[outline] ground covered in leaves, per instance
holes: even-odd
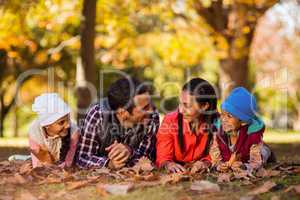
[[[64,170],[54,166],[45,167],[32,169],[30,162],[13,162],[4,161],[0,162],[0,200],[25,199],[23,200],[64,199],[125,199],[162,199],[166,200],[171,199],[185,200],[200,199],[241,199],[245,200],[256,199],[270,199],[274,200],[281,199],[300,199],[300,144],[288,145],[283,145],[277,144],[272,146],[279,159],[278,163],[261,170],[254,174],[248,174],[244,171],[237,173],[227,173],[221,174],[213,172],[208,173],[188,174],[175,174],[169,175],[161,171],[155,170],[148,160],[143,158],[134,168],[128,169],[126,168],[120,171],[111,171],[107,169],[82,170],[72,169]]]

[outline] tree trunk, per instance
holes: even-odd
[[[251,89],[249,67],[249,58],[250,48],[253,37],[254,30],[259,16],[263,15],[267,9],[276,3],[276,1],[270,0],[266,1],[263,5],[256,5],[254,1],[253,4],[248,4],[241,2],[235,2],[226,6],[222,0],[211,1],[211,5],[208,7],[204,6],[201,1],[194,1],[194,6],[199,16],[205,19],[212,29],[212,36],[221,37],[228,43],[228,50],[221,49],[222,51],[226,51],[227,55],[220,60],[221,69],[220,70],[220,78],[219,82],[221,91],[221,98],[225,98],[234,87],[241,86]],[[216,41],[216,48],[218,51],[218,46]]]
[[[95,34],[96,5],[96,0],[83,0],[83,7],[82,14],[83,18],[81,22],[81,48],[80,53],[81,59],[79,59],[79,63],[77,65],[77,89],[76,93],[77,97],[77,119],[79,125],[84,116],[86,110],[93,101],[95,97],[92,92],[94,88],[96,88],[96,84],[97,72],[95,64],[94,46]]]
[[[4,110],[3,106],[4,108],[3,103],[3,98],[0,90],[0,136],[1,138],[4,137],[4,127],[3,129],[4,125],[4,112],[3,108]]]
[[[13,118],[12,122],[14,137],[19,137],[19,130],[18,115],[18,109],[17,105],[14,105],[13,108]]]
[[[240,57],[239,59],[235,59],[231,57],[226,58],[228,59],[221,60],[220,65],[221,65],[220,74],[220,86],[222,94],[221,95],[222,99],[226,98],[226,97],[230,92],[233,88],[240,86],[244,87],[248,89],[251,89],[249,83],[249,62],[249,57],[245,55],[245,56]]]

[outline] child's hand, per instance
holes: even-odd
[[[48,153],[48,151],[41,148],[37,149],[39,150],[31,150],[31,151],[37,158],[41,163],[46,164],[52,164],[54,163],[54,159],[50,153],[49,151]]]
[[[217,168],[216,166],[217,171],[222,172],[226,172],[230,169],[229,164],[228,162],[220,162],[217,166]]]
[[[168,161],[166,161],[163,165],[166,169],[168,172],[173,173],[182,173],[186,172],[186,169],[181,165],[174,162]]]
[[[244,166],[245,167],[243,163],[240,161],[236,161],[232,163],[231,168],[232,170],[237,172],[243,170]]]
[[[59,165],[60,168],[68,168],[72,166],[72,162],[66,161],[65,161],[60,164]]]
[[[194,174],[202,170],[209,168],[210,164],[209,162],[205,161],[197,161],[192,165],[191,172],[193,174]]]

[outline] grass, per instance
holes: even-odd
[[[239,180],[224,184],[219,184],[222,192],[210,194],[201,194],[193,192],[189,189],[191,182],[183,182],[175,185],[165,186],[159,186],[135,190],[124,196],[109,196],[105,198],[101,198],[97,192],[94,186],[90,186],[78,189],[73,191],[69,191],[67,196],[56,198],[54,195],[65,189],[65,184],[53,184],[37,186],[28,185],[16,187],[14,192],[16,196],[24,189],[30,190],[34,195],[38,196],[43,193],[48,195],[47,199],[52,200],[67,199],[82,200],[87,199],[92,200],[96,199],[111,200],[157,200],[161,199],[168,200],[195,200],[208,199],[212,200],[219,199],[226,199],[239,200],[241,196],[245,196],[249,190],[262,184],[262,181],[251,186],[243,186]],[[277,156],[278,160],[282,162],[291,162],[300,163],[300,156],[299,152],[300,148],[300,132],[289,132],[267,131],[264,137],[264,139],[271,147]],[[284,190],[291,185],[300,185],[300,174],[298,175],[289,175],[285,177],[276,177],[271,179],[276,182],[278,186],[276,189],[258,196],[257,199],[266,200],[276,196],[280,197],[280,199],[287,199],[292,200],[300,199],[299,195],[295,194],[294,192],[284,193]],[[27,138],[5,138],[0,140],[0,160],[4,160],[10,155],[14,153],[28,153]],[[0,187],[0,200],[2,194],[7,194],[6,187]],[[215,181],[210,176],[210,180]]]

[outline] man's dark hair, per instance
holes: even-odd
[[[116,111],[119,108],[124,108],[130,112],[131,112],[134,107],[134,102],[133,100],[134,96],[148,92],[149,92],[149,88],[138,80],[134,78],[129,77],[127,78],[128,77],[119,79],[110,85],[108,92],[108,101],[111,108],[111,109]]]

